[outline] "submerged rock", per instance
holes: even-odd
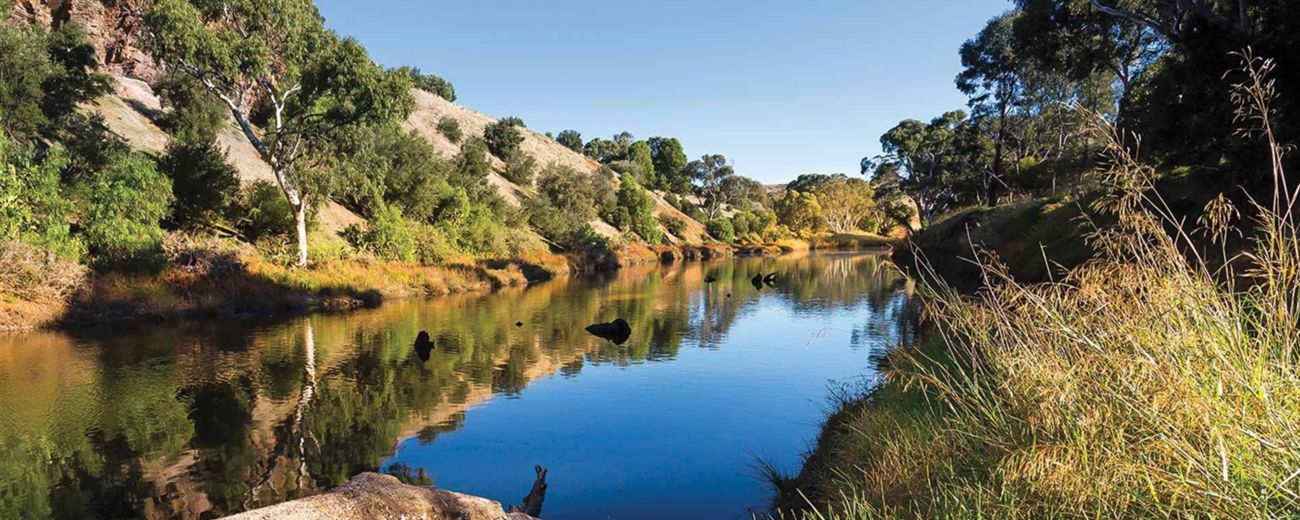
[[[620,318],[611,322],[594,324],[586,327],[586,331],[598,337],[609,340],[617,345],[621,345],[629,339],[631,334],[631,327],[624,319]]]
[[[755,275],[750,281],[756,290],[761,290],[763,286],[763,275],[760,271],[760,273]]]

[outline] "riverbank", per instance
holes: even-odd
[[[732,247],[716,244],[647,247],[633,244],[615,250],[565,254],[534,252],[509,258],[456,258],[435,266],[353,257],[324,258],[303,270],[244,243],[174,234],[167,236],[165,267],[157,274],[121,272],[93,273],[78,265],[35,253],[6,255],[11,264],[4,274],[17,281],[8,284],[31,286],[29,290],[0,295],[0,330],[18,331],[50,327],[74,327],[108,323],[134,323],[236,316],[290,315],[317,312],[339,312],[380,305],[384,301],[496,290],[539,282],[575,273],[609,271],[648,263],[705,260],[732,257]],[[22,252],[29,249],[16,244],[9,249]]]
[[[1300,515],[1295,467],[1300,467],[1300,434],[1294,418],[1300,415],[1300,328],[1296,313],[1300,290],[1295,278],[1300,255],[1294,223],[1260,208],[1252,266],[1239,272],[1219,272],[1215,262],[1187,256],[1188,236],[1167,234],[1168,221],[1135,208],[1120,208],[1112,232],[1096,239],[1097,258],[1056,274],[1052,283],[1019,282],[1008,267],[988,260],[976,265],[979,290],[970,294],[930,278],[925,313],[932,327],[925,342],[897,347],[880,363],[883,377],[876,387],[841,398],[800,474],[789,479],[776,475],[778,516],[812,519],[1009,517],[1014,518],[1101,517],[1273,518]],[[1230,281],[1248,279],[1240,288]]]

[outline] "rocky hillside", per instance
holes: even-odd
[[[160,101],[148,84],[158,75],[158,65],[136,45],[141,33],[141,2],[137,0],[100,1],[94,0],[16,0],[10,15],[10,23],[30,24],[49,28],[70,22],[82,24],[96,46],[102,67],[114,77],[114,92],[95,102],[89,109],[103,116],[110,130],[138,149],[158,153],[166,147],[168,137],[154,122],[161,111]],[[487,115],[455,104],[425,91],[415,90],[416,109],[407,120],[407,126],[427,139],[441,156],[450,157],[460,153],[460,146],[444,137],[436,128],[438,121],[445,116],[455,119],[466,136],[482,135],[484,128],[496,120]],[[546,137],[526,130],[521,150],[535,159],[540,168],[555,163],[586,172],[600,172],[600,165]],[[262,179],[273,180],[271,171],[238,131],[232,119],[228,128],[219,135],[219,142],[228,151],[228,158],[245,182]],[[655,215],[672,215],[687,224],[680,237],[665,234],[673,243],[696,244],[704,242],[707,236],[703,225],[667,204],[661,195],[652,193],[656,202]],[[488,179],[507,202],[518,206],[534,193],[532,187],[516,185],[500,175],[506,164],[494,157],[489,157],[494,171]],[[318,215],[321,230],[332,236],[361,218],[332,201]],[[612,238],[621,234],[607,223],[598,221],[591,224],[599,232]]]

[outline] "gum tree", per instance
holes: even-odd
[[[341,39],[324,28],[323,21],[311,0],[157,0],[147,16],[151,47],[157,57],[170,68],[193,77],[224,104],[247,139],[273,171],[277,185],[293,209],[299,266],[308,265],[307,209],[324,195],[327,184],[322,173],[331,156],[332,137],[341,129],[402,117],[411,107],[409,76],[388,73],[371,61],[361,44],[351,39]]]

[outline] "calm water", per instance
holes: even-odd
[[[0,335],[0,518],[196,518],[218,516],[320,492],[360,472],[379,470],[510,503],[518,502],[530,487],[535,463],[548,467],[550,487],[543,516],[551,519],[749,518],[749,509],[762,510],[771,493],[753,469],[760,457],[792,473],[815,438],[833,387],[872,378],[873,356],[910,335],[908,288],[885,261],[869,255],[839,254],[642,268],[598,278],[564,280],[488,295],[393,303],[371,311],[273,322],[227,322],[159,326],[141,330]],[[633,337],[621,346],[590,336],[582,328],[618,317],[631,322]],[[419,331],[430,331],[435,348],[426,361],[411,346]],[[748,283],[751,275],[780,272],[776,287],[757,291]]]

